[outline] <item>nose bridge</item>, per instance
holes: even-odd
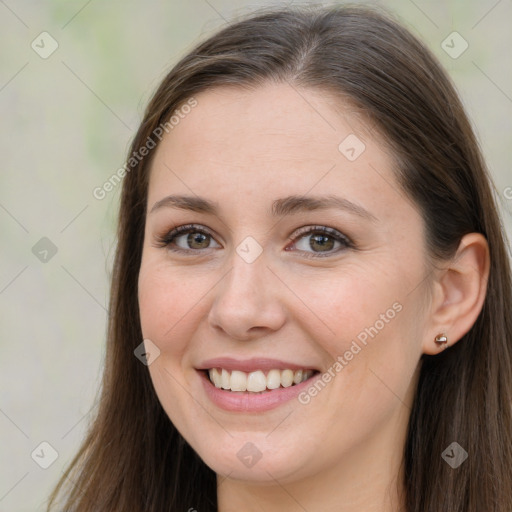
[[[238,296],[245,299],[251,299],[255,301],[261,300],[261,295],[268,293],[267,286],[268,284],[267,279],[270,272],[266,265],[269,263],[269,248],[264,249],[264,241],[261,236],[259,242],[253,236],[246,236],[238,245],[234,246],[229,263],[231,269],[227,276],[223,287],[225,292],[234,298]],[[256,294],[248,293],[252,290],[256,291]],[[256,289],[257,284],[261,285]]]
[[[267,274],[271,274],[267,267],[267,259],[262,252],[254,261],[244,259],[237,251],[231,259],[231,269],[226,276],[220,290],[222,297],[219,297],[226,302],[234,301],[237,306],[256,306],[264,301],[270,299],[268,295],[270,291],[268,288],[269,283]]]
[[[268,259],[264,251],[255,257],[254,248],[241,243],[233,253],[230,263],[230,269],[216,289],[215,297],[209,314],[209,319],[211,324],[225,331],[228,335],[241,339],[247,338],[253,330],[261,331],[262,329],[275,330],[281,326],[284,320],[284,311],[276,287],[272,285],[272,280],[276,278],[267,267]]]

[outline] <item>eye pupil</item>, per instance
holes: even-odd
[[[196,232],[194,233],[189,233],[188,237],[187,238],[187,243],[188,243],[190,247],[201,248],[207,248],[208,246],[209,236],[205,234]],[[200,244],[199,245],[199,247],[192,245],[196,243]],[[206,241],[206,244],[203,243]]]
[[[310,243],[310,247],[315,250],[315,242],[320,247],[321,251],[328,251],[332,249],[334,245],[334,241],[332,237],[321,234],[311,235]]]

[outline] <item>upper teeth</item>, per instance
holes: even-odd
[[[248,373],[236,370],[230,371],[223,369],[214,368],[209,370],[209,377],[216,387],[234,391],[241,391],[260,392],[266,389],[276,389],[281,386],[286,387],[302,382],[309,378],[313,374],[313,370],[298,370],[294,371],[290,369],[281,370],[275,369],[268,371],[267,375],[261,370]]]

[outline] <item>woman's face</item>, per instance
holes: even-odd
[[[160,402],[175,426],[208,466],[218,473],[240,480],[291,482],[362,463],[400,456],[417,377],[417,368],[427,327],[427,270],[422,217],[398,187],[392,171],[393,161],[378,138],[349,107],[315,90],[293,88],[288,85],[268,85],[252,91],[223,87],[196,95],[197,105],[174,126],[157,148],[150,175],[146,227],[138,290],[142,330],[149,353],[158,354],[148,368]],[[174,236],[170,233],[174,228],[193,224]]]

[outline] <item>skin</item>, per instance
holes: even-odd
[[[196,96],[198,105],[168,134],[157,148],[150,175],[144,246],[139,278],[139,302],[143,335],[158,347],[161,355],[148,367],[160,403],[176,427],[209,467],[217,473],[219,511],[234,511],[398,511],[403,504],[400,463],[422,353],[435,354],[444,349],[433,343],[437,333],[446,332],[451,346],[470,329],[482,307],[488,270],[488,248],[482,235],[466,234],[454,259],[432,266],[424,247],[424,223],[419,211],[399,188],[393,173],[393,159],[382,139],[354,109],[317,90],[292,87],[287,84],[269,84],[250,91],[232,87],[213,88]],[[206,397],[196,367],[207,358],[226,356],[237,358],[270,357],[327,371],[361,334],[398,302],[402,309],[366,344],[307,405],[295,400],[258,414],[222,411]],[[309,211],[273,218],[269,213],[273,200],[290,195],[336,194],[368,210],[376,219],[370,220],[340,209]],[[201,246],[187,246],[187,233],[173,241],[189,253],[177,253],[158,245],[158,238],[174,227],[191,223],[210,229],[213,235]],[[169,194],[197,195],[218,203],[218,215],[163,207],[150,213],[154,204]],[[331,227],[353,240],[355,249],[339,243],[327,250],[328,256],[307,258],[323,251],[310,243],[316,231],[296,235],[297,228],[316,225]],[[367,148],[351,163],[337,147],[350,134],[355,134]],[[249,235],[264,249],[260,256],[250,264],[237,254],[236,247]],[[249,441],[263,454],[255,465],[246,468],[236,454]]]

